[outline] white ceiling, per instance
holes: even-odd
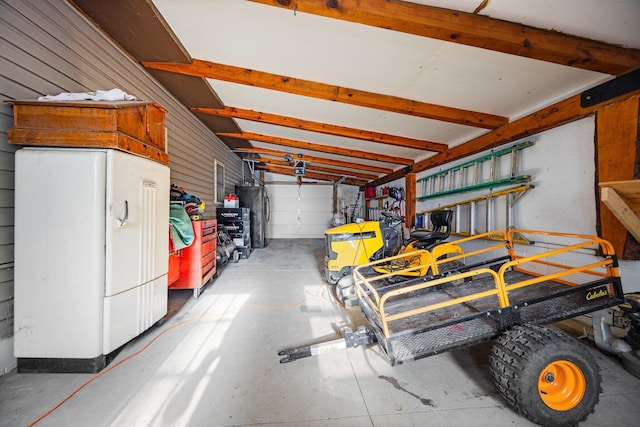
[[[609,75],[383,29],[240,0],[153,0],[154,4],[191,57],[204,60],[329,84],[507,117],[513,120],[614,77]],[[209,79],[209,83],[226,106],[258,111],[377,132],[448,144],[451,148],[489,131],[484,129],[355,106]],[[480,14],[545,29],[551,29],[570,34],[633,48],[640,48],[640,0],[490,0]],[[245,120],[236,120],[243,131],[421,160],[436,153],[322,134]],[[398,169],[403,166],[283,147],[254,141],[254,146],[370,164]],[[416,0],[415,3],[472,12],[481,4],[482,0]]]

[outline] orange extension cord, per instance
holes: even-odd
[[[208,320],[220,317],[231,312],[240,311],[244,309],[285,309],[298,307],[303,304],[312,297],[324,299],[333,304],[343,305],[327,296],[327,284],[319,285],[319,290],[315,294],[307,292],[311,297],[307,297],[296,303],[288,305],[249,305],[227,310],[221,313],[184,320],[169,327],[159,333],[155,336],[139,350],[112,364],[82,384],[73,391],[50,409],[29,424],[28,427],[32,427],[54,412],[65,403],[87,386],[112,370],[129,360],[137,356],[146,350],[158,339],[168,332],[174,329],[194,321]]]

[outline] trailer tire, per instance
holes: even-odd
[[[452,261],[442,264],[438,272],[442,275],[450,275],[465,267],[464,262],[458,260],[456,261]],[[458,286],[464,283],[464,279],[458,279],[451,282],[454,285]]]
[[[357,305],[358,299],[357,292],[355,286],[355,281],[352,275],[348,275],[343,277],[337,282],[336,287],[336,296],[339,302],[344,305],[348,307]]]
[[[519,413],[535,423],[546,426],[574,426],[588,417],[598,402],[601,391],[601,379],[598,366],[594,358],[579,342],[554,328],[535,325],[517,326],[506,332],[495,343],[490,356],[491,375],[498,391]]]

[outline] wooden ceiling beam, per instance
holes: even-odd
[[[291,117],[256,111],[232,107],[226,107],[223,109],[195,107],[190,109],[194,112],[224,117],[254,121],[320,133],[351,138],[373,142],[391,145],[436,152],[442,152],[449,148],[447,144],[421,140],[346,127],[305,120]]]
[[[249,140],[258,141],[273,144],[302,149],[349,157],[352,157],[395,164],[408,165],[413,164],[413,160],[394,156],[372,153],[359,150],[348,149],[318,144],[278,137],[258,134],[249,132],[235,133],[229,133],[223,132],[215,134],[221,137],[225,137]]]
[[[147,68],[219,80],[327,100],[419,117],[488,129],[494,129],[508,122],[506,117],[443,106],[387,95],[336,86],[244,68],[216,63],[193,58],[192,63],[142,62],[143,66]]]
[[[307,170],[310,170],[338,175],[343,175],[352,177],[361,178],[370,181],[375,180],[379,176],[356,171],[352,169],[340,169],[330,168],[322,166],[312,163],[306,163],[305,161]],[[279,166],[285,166],[290,167],[292,163],[282,159],[277,159],[266,157],[260,156],[258,159],[260,162],[267,163]]]
[[[288,152],[264,148],[238,148],[233,151],[254,154],[263,154],[273,156],[278,156],[283,158],[288,154],[293,158],[294,158],[314,163],[330,165],[344,168],[348,168],[367,171],[375,173],[385,174],[389,174],[393,172],[393,169],[363,164],[331,159],[309,155],[301,155],[300,157],[295,153]]]
[[[546,30],[466,12],[402,1],[376,0],[249,0],[257,3],[290,9],[298,13],[302,12],[431,38],[554,63],[617,76],[640,67],[640,49],[628,49],[618,46],[554,31]]]
[[[325,181],[336,182],[343,177],[342,176],[306,171],[303,177]],[[290,176],[294,176],[294,172],[293,168],[282,167],[278,166],[268,165],[263,165],[265,166],[260,166],[256,169],[261,169],[272,173]],[[365,185],[368,181],[352,178],[347,178],[342,182],[345,184],[357,186],[361,186]]]

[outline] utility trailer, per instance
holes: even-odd
[[[594,236],[525,230],[510,230],[479,234],[442,244],[432,250],[407,253],[356,267],[353,272],[360,306],[368,325],[355,332],[349,331],[341,346],[335,342],[282,351],[281,363],[335,349],[377,342],[390,363],[394,365],[496,339],[491,355],[491,374],[498,391],[520,413],[534,422],[544,425],[573,425],[589,416],[599,399],[601,382],[598,365],[590,354],[579,342],[547,324],[620,304],[624,299],[615,253],[610,243]],[[411,273],[418,270],[429,271],[427,275],[416,277]]]

